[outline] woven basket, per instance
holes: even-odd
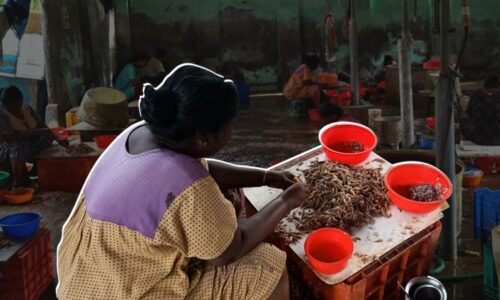
[[[129,121],[128,106],[125,94],[112,88],[99,87],[90,89],[86,92],[81,103],[77,114],[80,119],[94,126],[101,128],[123,128],[127,126]]]

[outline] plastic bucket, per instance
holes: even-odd
[[[313,231],[306,239],[304,247],[305,253],[312,268],[318,272],[324,274],[331,274],[338,273],[346,267],[349,259],[352,256],[354,248],[354,244],[350,236],[345,232],[339,229],[326,227]]]
[[[399,208],[406,211],[418,214],[424,214],[432,211],[438,207],[451,196],[453,188],[451,182],[446,175],[434,166],[421,162],[411,161],[394,164],[388,171],[384,178],[385,184],[388,190],[388,195],[391,201]],[[409,198],[409,187],[421,184],[441,184],[441,190],[439,199],[427,202],[413,200]]]
[[[385,117],[379,117],[374,120],[376,128],[377,133],[380,138],[380,143],[384,145],[399,145],[402,140],[402,127],[401,118],[398,116],[387,116]]]
[[[371,152],[377,146],[377,138],[374,132],[369,128],[361,124],[350,122],[337,122],[324,126],[319,133],[319,140],[323,147],[325,154],[330,160],[348,164],[355,165],[360,163],[367,159]],[[362,146],[362,150],[358,152],[348,152],[343,150],[339,145],[347,144],[355,142]]]

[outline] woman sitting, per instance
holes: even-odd
[[[315,55],[305,56],[304,63],[296,69],[287,83],[284,89],[283,93],[286,98],[290,100],[297,99],[311,99],[315,109],[318,111],[320,110],[321,96],[321,92],[319,87],[314,81],[313,75],[313,71],[319,67],[320,60],[318,56]]]
[[[238,98],[234,83],[207,69],[191,64],[183,64],[174,69],[156,89],[147,83],[140,101],[140,110],[144,121],[135,124],[122,133],[100,158],[90,174],[70,217],[63,228],[63,236],[58,248],[58,270],[59,282],[57,293],[59,299],[285,299],[289,296],[284,252],[264,242],[278,223],[292,209],[300,205],[307,195],[302,184],[294,184],[292,174],[236,165],[203,158],[212,156],[224,147],[231,136],[237,111]],[[256,214],[244,221],[238,222],[234,205],[222,195],[221,189],[248,187],[266,185],[286,190]]]
[[[30,184],[26,164],[27,162],[34,163],[34,157],[42,151],[50,146],[56,137],[50,129],[42,122],[40,118],[30,106],[23,104],[23,96],[20,90],[14,86],[10,86],[3,89],[0,94],[1,102],[2,106],[0,110],[0,158],[2,162],[10,162],[11,170],[13,174],[14,182],[14,187],[21,186],[27,186]]]

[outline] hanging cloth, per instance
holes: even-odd
[[[31,0],[7,0],[3,7],[7,15],[8,21],[9,19],[10,26],[13,30],[17,38],[20,39],[24,33],[28,20],[29,16],[30,4]]]

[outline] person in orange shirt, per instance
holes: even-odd
[[[304,58],[304,63],[296,69],[287,83],[285,87],[283,92],[285,97],[290,100],[295,99],[311,99],[317,111],[320,111],[321,95],[320,88],[314,81],[313,75],[313,71],[319,67],[320,59],[317,55],[309,55]]]

